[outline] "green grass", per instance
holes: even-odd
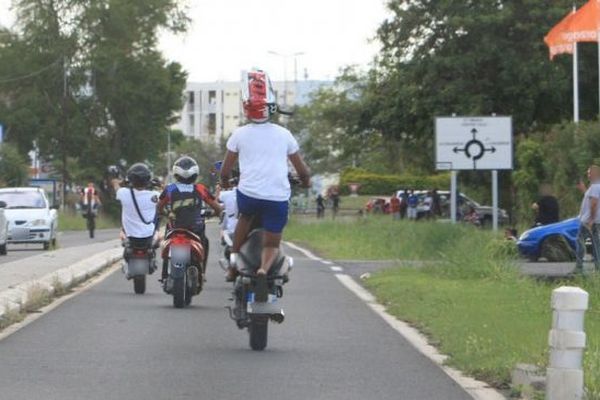
[[[86,220],[81,214],[60,212],[58,217],[59,221],[59,229],[63,231],[72,231],[87,230],[86,224]],[[100,214],[100,216],[96,218],[96,229],[106,229],[119,228],[120,224],[119,222],[106,215]]]
[[[345,222],[330,222],[304,223],[295,219],[286,230],[286,239],[306,244],[319,253],[333,259],[388,259],[424,261],[424,267],[417,269],[402,266],[402,261],[398,261],[399,267],[375,273],[366,284],[393,315],[418,327],[444,353],[450,356],[448,363],[480,379],[502,388],[508,387],[511,369],[518,363],[525,362],[545,368],[548,358],[547,335],[551,325],[550,297],[552,289],[565,284],[582,287],[590,293],[590,308],[586,317],[586,329],[588,344],[585,360],[586,387],[589,399],[600,399],[600,299],[600,276],[596,275],[563,282],[542,282],[520,276],[506,242],[491,232],[483,231],[468,227],[439,223],[399,223],[387,218],[370,218]]]

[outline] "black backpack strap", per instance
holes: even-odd
[[[133,188],[130,188],[130,190],[134,205],[140,219],[145,225],[150,225],[153,223],[151,222],[147,222],[144,218],[139,208],[134,192]]]

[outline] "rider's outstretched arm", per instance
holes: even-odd
[[[229,188],[229,180],[234,166],[238,159],[238,153],[227,150],[221,169],[220,177],[222,188]]]
[[[310,171],[299,152],[297,152],[288,156],[291,162],[299,176],[299,177],[302,182],[303,187],[310,187]]]

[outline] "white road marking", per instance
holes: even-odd
[[[322,263],[326,265],[332,265],[333,263],[333,262],[326,260],[321,260],[321,264]]]
[[[343,268],[338,266],[331,266],[330,269],[334,272],[343,272]]]
[[[420,352],[436,364],[451,378],[476,400],[505,400],[505,397],[485,383],[466,376],[461,372],[443,364],[448,357],[442,354],[433,346],[429,344],[426,337],[422,335],[419,331],[393,316],[386,311],[384,306],[376,302],[375,297],[355,281],[351,276],[344,274],[335,274],[336,278],[348,289],[364,302],[377,314],[399,333],[414,347]]]
[[[298,251],[302,253],[307,257],[315,261],[323,262],[324,260],[321,258],[315,255],[311,252],[310,251],[305,249],[290,242],[285,241],[284,244],[292,248],[293,249]]]

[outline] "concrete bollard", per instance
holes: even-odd
[[[552,328],[549,333],[550,361],[547,371],[546,400],[578,400],[583,399],[584,392],[583,361],[583,354],[586,342],[586,335],[584,331],[584,316],[588,306],[588,293],[579,287],[561,287],[553,291],[551,303],[553,311],[553,317]]]

